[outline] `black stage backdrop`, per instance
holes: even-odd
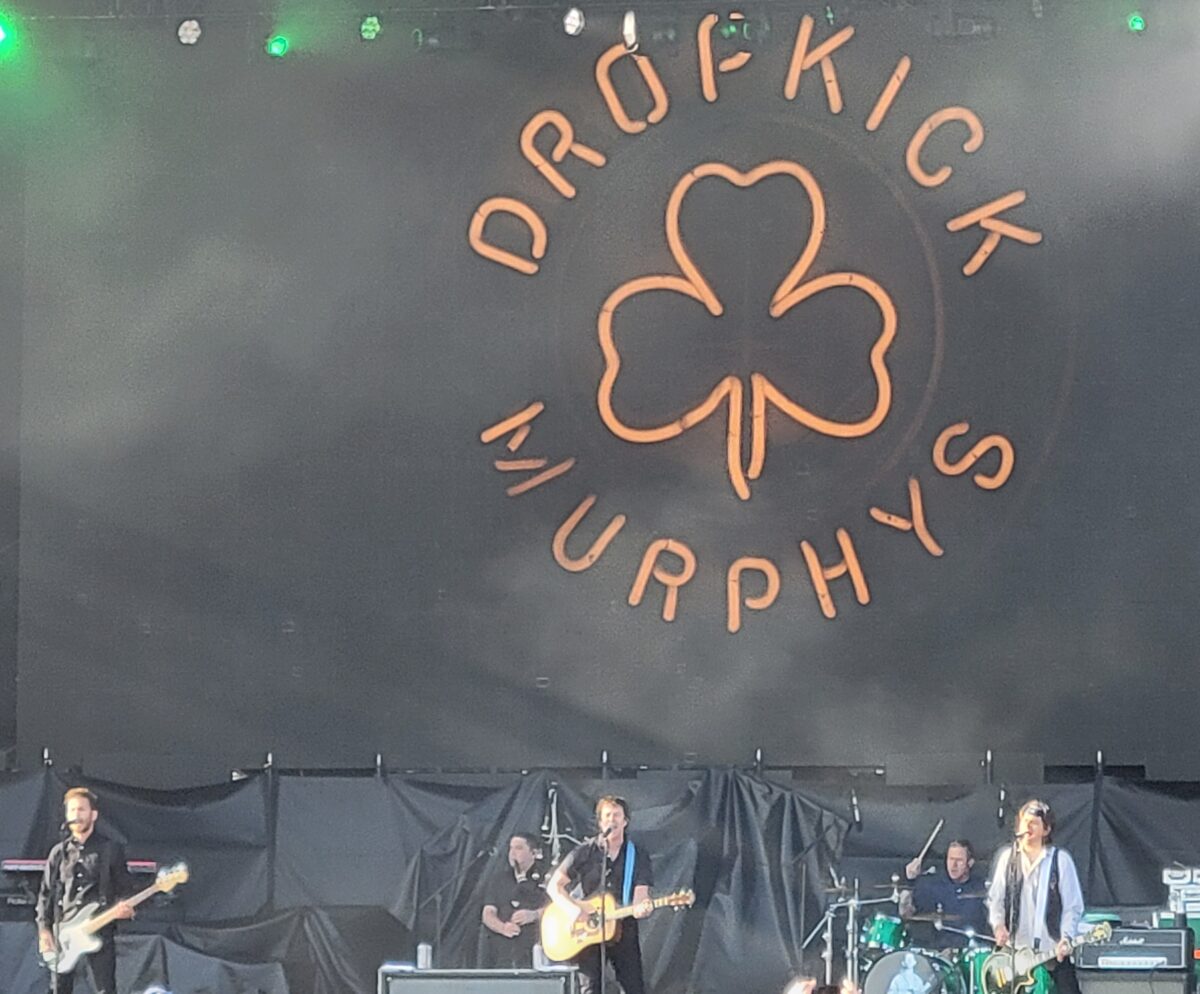
[[[570,39],[550,8],[385,14],[379,39],[364,43],[345,5],[281,4],[278,16],[248,16],[245,2],[211,0],[200,45],[180,46],[166,17],[27,21],[21,58],[4,62],[2,139],[24,163],[3,177],[5,332],[1,414],[20,400],[20,528],[13,534],[11,443],[0,461],[0,651],[19,583],[18,672],[0,662],[0,736],[14,723],[27,767],[42,751],[114,779],[153,782],[104,757],[228,771],[274,755],[286,767],[367,766],[378,751],[395,767],[594,765],[602,749],[628,764],[743,763],[759,745],[779,765],[879,764],[890,754],[992,749],[1042,753],[1049,762],[1154,763],[1187,753],[1197,697],[1197,421],[1200,96],[1194,82],[1200,11],[1194,3],[1145,3],[1148,31],[1131,34],[1124,0],[828,5],[761,4],[710,37],[715,62],[751,60],[704,83],[698,38],[707,6],[645,8],[641,61],[615,60],[611,112],[595,76],[619,33],[616,9],[589,11],[585,34]],[[534,276],[483,256],[487,244],[529,260],[531,216],[548,237]],[[827,61],[792,75],[793,56],[829,43]],[[273,30],[289,35],[288,57],[269,60],[262,42]],[[485,223],[471,247],[475,212],[508,205]],[[522,154],[521,131],[545,110],[539,131]]]
[[[831,863],[869,887],[888,880],[920,847],[936,819],[946,818],[943,841],[967,835],[980,853],[979,876],[985,875],[989,855],[1007,837],[1016,800],[1035,792],[1057,811],[1057,840],[1076,856],[1089,907],[1166,904],[1160,869],[1173,861],[1200,866],[1195,824],[1200,815],[1200,792],[1195,785],[1132,783],[1108,776],[1089,784],[1010,786],[1002,803],[996,787],[926,790],[861,787],[859,828],[853,825],[846,793],[725,768],[593,780],[549,770],[473,783],[396,776],[314,777],[266,773],[229,787],[154,793],[97,782],[105,829],[126,842],[131,858],[189,861],[193,876],[172,901],[149,906],[123,934],[121,975],[133,991],[162,982],[177,994],[237,994],[250,989],[279,994],[365,994],[373,989],[375,969],[386,960],[412,961],[416,941],[442,939],[438,966],[474,966],[479,952],[479,916],[489,875],[502,866],[504,847],[513,830],[537,831],[550,813],[549,797],[556,792],[559,831],[580,838],[591,829],[591,800],[601,793],[618,792],[634,807],[633,835],[655,861],[656,893],[692,887],[697,905],[682,914],[659,913],[645,923],[643,938],[649,979],[656,994],[775,994],[795,973],[818,965],[800,954],[801,939],[818,918]],[[57,800],[67,782],[49,771],[0,779],[0,844],[4,856],[43,856],[53,839]],[[41,994],[44,982],[35,965],[32,910],[10,907],[0,925],[0,977],[11,978],[5,994]]]

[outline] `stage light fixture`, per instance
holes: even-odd
[[[1134,11],[1129,14],[1127,20],[1127,25],[1130,32],[1137,34],[1143,33],[1146,30],[1147,24],[1145,17],[1138,11]]]
[[[576,37],[583,33],[586,23],[585,15],[579,7],[571,7],[565,13],[563,19],[563,28],[566,34],[573,37]]]
[[[265,50],[268,56],[275,58],[281,58],[285,56],[289,49],[289,41],[285,36],[279,35],[275,35],[268,39],[265,46]]]
[[[177,29],[177,37],[180,43],[189,46],[197,44],[202,34],[202,29],[199,21],[193,18],[181,21]]]
[[[364,17],[360,25],[360,36],[362,40],[367,41],[375,40],[379,35],[382,29],[380,18],[374,14]]]

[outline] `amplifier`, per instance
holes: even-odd
[[[1194,973],[1190,971],[1175,971],[1155,972],[1142,970],[1134,971],[1115,969],[1078,971],[1076,975],[1081,994],[1194,994]]]
[[[1084,945],[1075,951],[1074,958],[1076,966],[1081,971],[1115,970],[1139,972],[1178,971],[1191,971],[1193,964],[1193,937],[1190,929],[1149,929],[1115,928],[1109,942]]]
[[[577,971],[573,968],[542,971],[519,969],[497,970],[462,969],[414,969],[411,964],[396,964],[388,963],[379,968],[377,982],[377,994],[575,994]]]

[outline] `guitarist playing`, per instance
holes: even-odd
[[[1023,804],[1017,813],[1015,843],[997,854],[988,891],[988,916],[998,945],[1044,953],[1055,950],[1058,963],[1051,963],[1053,984],[1059,994],[1080,994],[1073,966],[1067,959],[1071,947],[1070,942],[1077,934],[1084,910],[1082,891],[1074,861],[1068,852],[1049,844],[1054,828],[1054,817],[1048,803],[1032,799]]]
[[[86,788],[74,787],[64,794],[65,829],[70,831],[69,837],[52,848],[47,859],[37,902],[37,919],[40,953],[49,953],[56,949],[54,925],[92,901],[107,907],[117,906],[117,919],[133,918],[133,908],[125,902],[117,900],[117,894],[127,894],[135,889],[128,875],[124,846],[93,833],[99,813],[96,795]],[[91,976],[93,989],[99,994],[116,994],[115,967],[115,926],[110,926],[97,933],[102,943],[100,949],[84,959]],[[77,971],[58,976],[57,994],[72,994]]]
[[[650,895],[653,877],[650,855],[625,837],[630,815],[628,801],[608,794],[597,801],[595,811],[599,832],[595,839],[586,841],[570,853],[553,872],[547,886],[547,892],[554,904],[575,917],[586,919],[593,911],[569,893],[578,886],[585,898],[599,892],[606,867],[607,887],[619,905],[637,905],[632,919],[623,921],[616,940],[605,945],[606,958],[612,965],[624,994],[645,994],[637,919],[646,917],[654,910]],[[574,960],[579,970],[580,994],[598,994],[600,989],[601,965],[599,945],[589,945]]]

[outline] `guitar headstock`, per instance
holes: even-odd
[[[689,888],[675,892],[667,896],[663,900],[663,906],[677,909],[677,910],[692,906],[695,901],[695,895],[693,890]]]
[[[171,892],[177,885],[188,882],[189,876],[189,870],[186,863],[180,862],[172,866],[160,869],[156,877],[156,889],[163,893]]]

